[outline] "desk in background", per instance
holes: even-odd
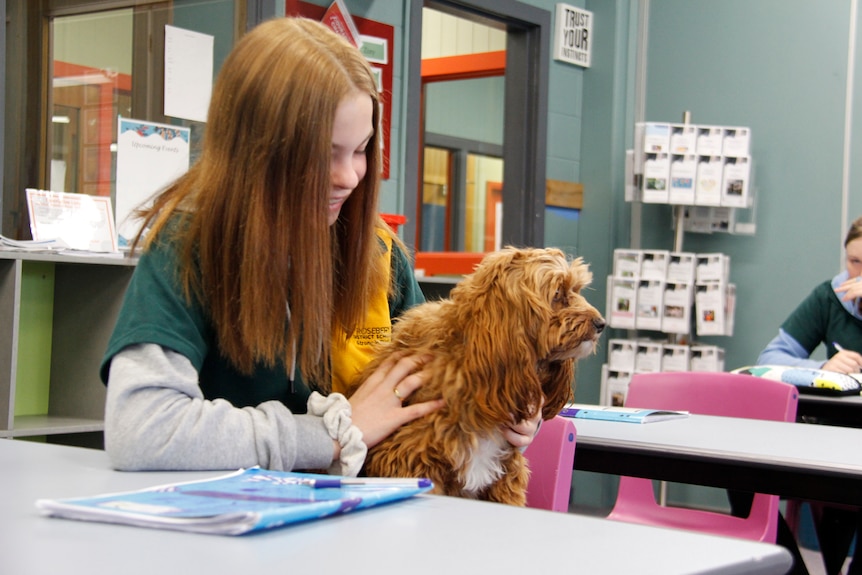
[[[785,497],[862,506],[862,429],[699,415],[691,415],[687,418],[643,424],[574,419],[578,436],[574,469],[610,474],[644,477],[661,480],[775,494]]]
[[[625,573],[673,575],[689,573],[782,574],[791,566],[788,551],[774,545],[622,523],[596,518],[439,496],[422,496],[398,503],[249,536],[231,537],[193,534],[41,517],[33,506],[36,499],[73,497],[136,489],[178,481],[213,477],[224,472],[161,472],[135,473],[111,471],[105,452],[12,440],[0,440],[0,542],[0,572],[21,575],[54,573],[186,575],[190,573],[224,574],[249,573],[348,573],[352,574],[529,573],[563,570],[594,575]]]
[[[844,426],[862,428],[862,395],[844,396],[833,396],[806,394],[800,393],[797,411],[797,417],[810,417],[821,418],[830,422]]]

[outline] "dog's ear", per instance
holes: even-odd
[[[542,410],[543,419],[549,419],[558,414],[566,404],[574,399],[575,380],[574,375],[574,360],[570,361],[555,362],[548,365],[549,372],[547,377],[543,377],[544,382],[543,389],[545,398]]]
[[[523,261],[527,256],[522,250],[508,249],[488,255],[475,272],[452,290],[452,298],[461,317],[459,323],[464,329],[463,340],[466,347],[465,360],[464,372],[475,375],[476,403],[485,405],[490,416],[498,419],[513,416],[518,420],[532,417],[543,399],[541,383],[536,372],[538,354],[532,306],[536,303],[523,291],[527,283],[524,276]]]

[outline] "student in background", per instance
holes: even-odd
[[[757,365],[797,366],[845,373],[859,373],[862,369],[862,216],[853,222],[845,237],[846,269],[831,279],[820,284],[804,299],[779,328],[779,333],[758,356]],[[826,347],[827,361],[810,359],[810,356],[821,343]]]
[[[862,372],[862,216],[851,224],[844,241],[847,268],[833,278],[818,285],[799,305],[782,324],[777,335],[760,354],[756,363],[761,365],[799,366],[848,374]],[[858,539],[862,529],[862,511],[835,507],[822,506],[822,512],[816,522],[816,530],[828,575],[839,574],[855,532],[857,538],[854,556],[848,574],[862,575],[862,545]],[[825,346],[828,360],[810,360],[810,356],[821,343]]]
[[[242,38],[225,61],[214,88],[199,161],[141,213],[148,232],[133,243],[144,247],[102,364],[101,375],[107,386],[105,447],[116,469],[228,469],[259,465],[271,469],[328,469],[339,474],[356,475],[368,449],[405,423],[442,407],[442,400],[404,406],[403,401],[423,383],[422,357],[404,356],[381,366],[349,400],[331,389],[364,366],[368,334],[388,334],[393,318],[423,298],[402,245],[377,215],[380,166],[379,99],[372,71],[358,50],[317,22],[283,17],[261,24]],[[518,447],[528,445],[539,421],[516,423],[504,433]]]

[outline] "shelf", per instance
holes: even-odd
[[[102,431],[106,389],[99,378],[99,367],[137,261],[136,258],[20,252],[0,250],[0,437],[85,433]],[[38,276],[51,276],[52,287],[48,299],[48,317],[32,320],[32,314],[22,315],[22,306],[27,310],[38,309],[42,302],[24,296],[32,293],[32,286],[24,282]],[[45,412],[41,405],[22,413],[47,413],[40,416],[15,416],[15,397],[35,389],[46,398]],[[21,332],[46,331],[50,341],[44,348],[28,349],[24,357],[20,354]],[[33,364],[50,366],[50,374],[34,373]],[[32,273],[37,262],[47,271]]]
[[[0,430],[0,437],[20,437],[46,435],[104,431],[104,422],[100,419],[93,419],[44,415],[22,416],[15,417],[13,429]]]
[[[137,257],[131,258],[124,254],[112,254],[101,255],[96,253],[82,252],[79,254],[44,252],[34,252],[30,251],[14,250],[6,248],[0,248],[0,259],[22,260],[33,261],[40,261],[71,264],[93,264],[100,265],[133,266],[137,264]]]

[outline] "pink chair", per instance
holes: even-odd
[[[626,397],[625,406],[630,407],[685,410],[695,414],[794,422],[799,394],[793,385],[748,375],[717,372],[668,372],[635,374],[632,378]],[[749,517],[741,518],[718,512],[659,505],[655,499],[652,480],[632,477],[621,477],[616,503],[608,519],[658,526],[671,527],[774,543],[776,539],[779,509],[779,497],[767,494],[754,494]]]
[[[531,472],[527,493],[527,507],[537,508],[555,511],[567,512],[571,487],[574,456],[576,441],[576,430],[572,420],[557,416],[552,419],[543,422],[538,433],[524,454],[528,461]]]

